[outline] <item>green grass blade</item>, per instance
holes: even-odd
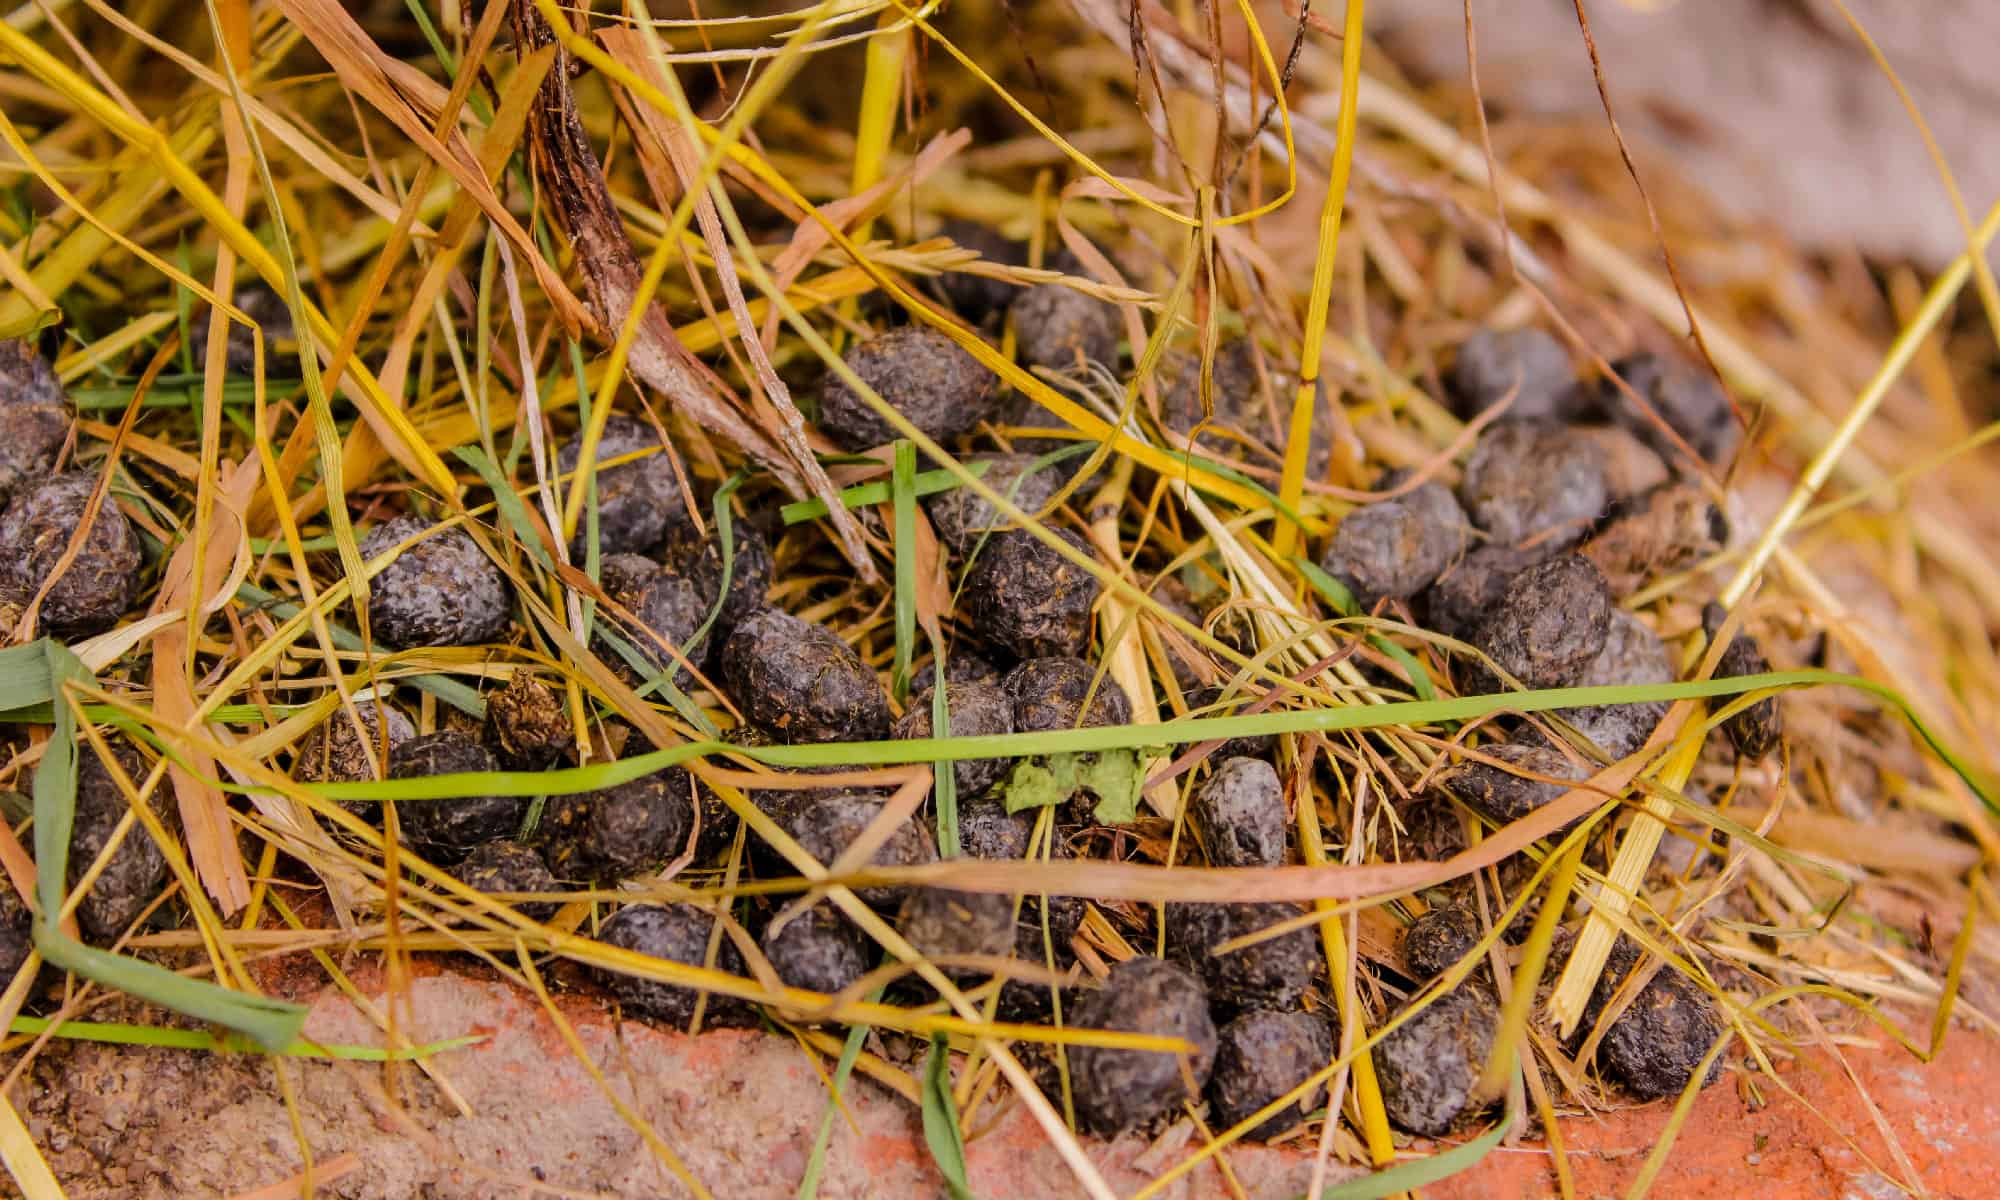
[[[927,1060],[922,1093],[922,1119],[926,1142],[953,1200],[972,1200],[964,1148],[952,1091],[947,1039],[941,1035],[934,1035]]]
[[[542,542],[538,528],[530,517],[520,496],[483,449],[472,446],[454,447],[455,456],[472,468],[481,478],[493,495],[496,505],[503,518],[513,530],[519,543],[541,569],[553,573],[554,564]]]
[[[833,1095],[831,1095],[796,1195],[796,1200],[815,1200],[834,1121],[838,1111],[838,1097],[850,1076],[870,1029],[865,1024],[850,1027],[832,1078]],[[867,1001],[872,1004],[880,999],[883,990],[878,988],[869,994]]]
[[[843,489],[838,494],[844,508],[853,509],[879,504],[891,500],[892,484],[885,482],[872,482]],[[947,470],[940,469],[918,473],[913,480],[913,494],[920,498],[955,489],[960,486],[957,477]],[[806,522],[826,515],[827,507],[823,500],[816,498],[788,503],[779,511],[785,524],[790,525]],[[981,478],[993,466],[989,460],[967,464],[966,470]]]
[[[1443,1152],[1401,1163],[1368,1176],[1323,1189],[1319,1200],[1381,1200],[1413,1189],[1432,1185],[1475,1166],[1498,1145],[1514,1121],[1511,1111],[1498,1122],[1492,1130],[1478,1138]],[[1303,1192],[1298,1200],[1311,1200]]]

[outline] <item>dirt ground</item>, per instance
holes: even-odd
[[[410,1034],[422,1042],[478,1034],[479,1045],[438,1055],[433,1066],[470,1110],[460,1113],[437,1084],[404,1067],[392,1086],[375,1064],[290,1061],[290,1086],[322,1176],[319,1195],[355,1200],[594,1196],[636,1200],[687,1195],[621,1118],[530,995],[496,982],[444,974],[416,981]],[[1824,1121],[1763,1079],[1753,1089],[1736,1070],[1703,1095],[1652,1195],[1660,1200],[1726,1195],[1754,1167],[1763,1197],[1891,1197],[1914,1174],[1938,1196],[1984,1196],[2000,1155],[2000,1100],[1986,1084],[2000,1068],[2000,1042],[1959,1032],[1939,1062],[1925,1067],[1894,1047],[1849,1050],[1850,1066],[1884,1112],[1899,1149],[1891,1150],[1838,1063],[1818,1055],[1784,1065],[1782,1078],[1810,1094]],[[72,1198],[296,1196],[302,1164],[274,1071],[258,1058],[58,1043],[13,1096]],[[716,1195],[754,1200],[793,1196],[825,1108],[825,1085],[797,1044],[769,1035],[728,1031],[690,1038],[614,1020],[587,1000],[571,999],[563,1009],[621,1099],[642,1115]],[[861,1081],[847,1095],[847,1117],[836,1120],[820,1196],[831,1198],[940,1196],[914,1107],[883,1088]],[[1016,1108],[968,1142],[972,1184],[980,1197],[1065,1198],[1080,1192],[1027,1113]],[[1581,1196],[1623,1194],[1669,1118],[1666,1104],[1564,1122],[1564,1133]],[[1555,1195],[1547,1154],[1536,1145],[1500,1148],[1475,1171],[1426,1192],[1437,1200]],[[1251,1200],[1287,1200],[1306,1192],[1311,1165],[1300,1151],[1249,1146],[1228,1154],[1229,1172]],[[1192,1134],[1185,1122],[1150,1145],[1134,1137],[1092,1149],[1111,1186],[1128,1195],[1186,1151]],[[335,992],[315,1001],[307,1035],[331,1044],[381,1044],[369,1021]],[[1218,1172],[1206,1167],[1161,1194],[1180,1199],[1230,1194]]]

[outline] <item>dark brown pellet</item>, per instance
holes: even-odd
[[[1023,733],[1130,724],[1132,703],[1115,680],[1081,659],[1063,657],[1035,658],[1022,663],[1007,674],[1003,685],[1012,704],[1014,731]]]
[[[453,877],[476,891],[499,895],[550,894],[565,890],[535,851],[515,841],[503,840],[478,845],[462,862],[449,869]],[[545,921],[554,915],[560,905],[552,901],[516,900],[512,906],[533,920]]]
[[[1523,570],[1549,556],[1542,549],[1491,545],[1478,546],[1446,570],[1422,596],[1423,615],[1427,626],[1449,637],[1466,640],[1500,607],[1508,585]]]
[[[405,839],[439,862],[456,861],[477,845],[513,836],[519,829],[530,802],[527,797],[476,795],[405,801],[398,804],[397,813]],[[469,734],[448,730],[410,738],[391,749],[389,765],[391,778],[406,779],[466,773],[493,772],[501,768],[491,752]]]
[[[597,446],[595,460],[598,465],[645,452],[645,456],[608,467],[600,465],[596,472],[598,546],[601,554],[641,553],[657,545],[669,526],[690,520],[678,474],[669,454],[663,450],[660,435],[646,422],[616,414],[607,420]],[[581,433],[558,451],[557,468],[566,477],[576,472],[582,450]],[[573,560],[584,561],[588,532],[585,520],[580,520],[570,549]]]
[[[1072,1026],[1180,1038],[1192,1045],[1192,1055],[1078,1045],[1068,1052],[1078,1119],[1098,1133],[1115,1134],[1173,1110],[1185,1101],[1195,1101],[1211,1076],[1218,1039],[1202,983],[1191,973],[1156,958],[1140,956],[1115,966],[1100,988],[1084,997],[1074,1008]]]
[[[478,644],[496,639],[507,626],[512,599],[507,579],[463,529],[455,527],[435,533],[407,547],[369,582],[368,614],[374,639],[395,648]],[[360,543],[362,558],[370,560],[431,527],[419,516],[405,514],[373,528]]]
[[[1017,294],[1016,285],[961,270],[940,274],[931,281],[933,290],[962,318],[971,325],[980,326],[1006,311]],[[972,222],[954,219],[946,221],[939,233],[964,249],[976,252],[986,262],[1007,266],[1025,266],[1027,261],[1026,246],[1004,237],[992,228]]]
[[[1287,813],[1281,781],[1272,765],[1256,758],[1238,757],[1224,760],[1194,794],[1190,810],[1210,865],[1222,867],[1278,866],[1285,860]]]
[[[1499,604],[1471,639],[1494,663],[1530,689],[1567,687],[1581,678],[1604,647],[1609,631],[1613,603],[1601,574],[1586,558],[1566,553],[1526,569],[1509,582]]]
[[[96,943],[110,943],[120,936],[152,902],[168,881],[168,862],[144,824],[135,823],[75,911],[83,934]],[[68,885],[74,888],[107,844],[132,805],[94,746],[79,745],[76,756],[76,798],[68,861]],[[146,764],[137,751],[121,740],[106,743],[128,782],[136,788],[146,779]],[[155,814],[164,817],[162,789],[156,789],[149,802]]]
[[[1578,680],[1576,686],[1641,686],[1672,682],[1676,673],[1667,647],[1641,620],[1624,610],[1613,610],[1604,647]],[[1669,707],[1664,700],[1557,710],[1556,714],[1579,731],[1615,762],[1641,748]]]
[[[1375,1063],[1385,1108],[1391,1121],[1411,1133],[1428,1136],[1445,1135],[1471,1103],[1471,1093],[1491,1051],[1499,1020],[1498,1003],[1480,980],[1467,980],[1451,991],[1428,1001],[1422,1011],[1384,1037],[1375,1048]]]
[[[942,544],[960,557],[973,551],[985,534],[1018,527],[989,501],[970,488],[961,486],[936,494],[926,500],[926,511]],[[992,463],[980,478],[983,483],[1029,515],[1035,515],[1050,502],[1067,477],[1058,463],[1031,470],[1036,456],[1025,453],[996,453],[967,456],[963,461],[968,468],[980,462]]]
[[[740,518],[732,520],[726,593],[709,640],[717,646],[742,619],[763,605],[774,576],[774,563],[768,542],[755,526]],[[703,620],[724,594],[724,568],[721,539],[713,526],[703,536],[690,524],[670,526],[660,554],[665,569],[690,581],[703,601]]]
[[[1226,951],[1215,950],[1222,943],[1251,935],[1300,916],[1304,910],[1289,903],[1244,902],[1215,904],[1197,903],[1173,905],[1168,908],[1169,950],[1202,976],[1216,1011],[1227,1016],[1253,1009],[1291,1009],[1324,974],[1325,960],[1318,930],[1310,925]]]
[[[26,340],[0,338],[0,508],[4,508],[19,490],[46,479],[54,468],[72,418],[65,391],[53,368]]]
[[[1562,752],[1531,738],[1480,747],[1479,753],[1515,768],[1521,775],[1485,762],[1468,760],[1445,770],[1438,776],[1438,785],[1500,825],[1513,822],[1567,793],[1572,783],[1585,777],[1580,767]],[[1546,782],[1526,775],[1540,776],[1557,782]]]
[[[1403,955],[1411,977],[1421,982],[1440,974],[1460,962],[1478,943],[1481,933],[1477,915],[1467,906],[1456,904],[1435,905],[1405,930],[1401,944]]]
[[[1437,579],[1465,551],[1467,523],[1456,501],[1443,485],[1431,480],[1402,497],[1376,502],[1354,509],[1342,519],[1320,561],[1321,568],[1347,586],[1364,612],[1383,599],[1408,599]]]
[[[760,939],[759,947],[782,982],[790,987],[830,994],[838,993],[862,977],[869,968],[869,943],[865,935],[830,904],[822,902],[795,915],[781,925],[774,921]]]
[[[774,608],[762,608],[743,619],[725,643],[720,662],[721,682],[748,719],[774,734],[780,741],[797,744],[884,739],[889,730],[890,716],[886,697],[874,673],[847,644],[829,630]]]
[[[926,959],[973,955],[1004,958],[1012,953],[1016,935],[1013,898],[1003,894],[961,892],[943,889],[918,888],[909,890],[897,914],[896,929]],[[960,980],[985,976],[985,972],[962,966],[941,967],[947,975]]]
[[[883,800],[851,793],[836,793],[803,804],[775,817],[790,835],[823,866],[831,866],[882,812]],[[938,861],[933,833],[919,820],[911,817],[898,825],[868,861],[871,866],[917,866]],[[869,905],[886,910],[900,903],[905,889],[887,885],[857,888],[857,895]]]
[[[1042,367],[1061,372],[1074,372],[1080,368],[1079,360],[1115,370],[1122,327],[1116,306],[1056,282],[1032,286],[1014,299],[1011,309],[1020,361],[1028,367]]]
[[[1725,1026],[1707,994],[1671,966],[1662,966],[1605,1032],[1598,1049],[1599,1062],[1637,1097],[1649,1100],[1682,1094]],[[1600,978],[1596,998],[1599,1007],[1607,1006],[1624,980],[1641,964],[1641,955],[1629,942],[1619,941]],[[1719,1057],[1702,1081],[1704,1087],[1715,1082],[1721,1073]],[[1595,1013],[1586,1020],[1594,1025]]]
[[[946,694],[950,737],[1004,735],[1013,732],[1012,704],[1004,688],[996,681],[947,685]],[[957,798],[961,803],[982,796],[1010,770],[1014,760],[1002,758],[958,760],[951,764]],[[901,740],[932,738],[934,693],[926,691],[913,695],[903,716],[892,727],[891,736]]]
[[[1459,488],[1459,498],[1472,523],[1502,545],[1530,541],[1559,548],[1579,541],[1603,514],[1610,498],[1605,472],[1598,450],[1564,426],[1542,422],[1509,420],[1497,423],[1482,434],[1468,461]]]
[[[1090,642],[1091,612],[1101,590],[1095,577],[1026,530],[1007,530],[991,536],[966,574],[963,589],[970,619],[979,632],[1020,658],[1082,654]],[[1052,532],[1088,557],[1093,553],[1086,541],[1065,529]]]
[[[691,774],[676,766],[593,792],[550,797],[540,825],[546,840],[545,853],[552,869],[564,879],[609,881],[633,878],[661,868],[686,850],[696,802],[690,787]]]
[[[1744,434],[1728,399],[1715,379],[1705,371],[1645,351],[1615,361],[1612,368],[1695,453],[1712,465],[1721,467],[1733,459]],[[1685,457],[1653,419],[1611,379],[1600,379],[1595,386],[1596,405],[1605,417],[1631,429],[1671,463]]]
[[[39,607],[39,624],[50,633],[66,640],[87,637],[113,627],[137,596],[141,563],[139,540],[110,493],[105,494],[74,558],[49,587]],[[94,471],[75,471],[34,481],[25,479],[0,518],[0,600],[23,608],[48,584],[80,528],[99,477]]]
[[[1479,329],[1459,345],[1449,376],[1450,393],[1456,415],[1468,420],[1511,395],[1512,401],[1506,415],[1512,419],[1564,419],[1571,415],[1569,401],[1575,373],[1566,349],[1548,333],[1534,327],[1510,330]]]
[[[1214,1069],[1206,1090],[1210,1106],[1210,1127],[1218,1132],[1233,1127],[1294,1089],[1333,1060],[1333,1036],[1323,1019],[1301,1012],[1252,1011],[1236,1018],[1220,1029]],[[1325,1091],[1318,1086],[1249,1131],[1252,1139],[1267,1140],[1303,1124],[1306,1113],[1318,1107]]]
[[[517,669],[504,686],[486,696],[485,730],[487,741],[504,767],[513,770],[542,770],[567,756],[574,747],[573,723],[556,693],[528,672]]]
[[[1776,748],[1782,736],[1782,715],[1776,696],[1759,701],[1728,719],[1722,726],[1739,756],[1754,760],[1765,758]],[[1747,633],[1739,632],[1722,654],[1713,673],[1715,678],[1733,678],[1768,673],[1771,667],[1755,640]],[[1704,629],[1711,639],[1718,634],[1728,614],[1720,605],[1710,603],[1704,610]]]
[[[947,335],[924,326],[904,326],[883,332],[854,346],[845,356],[846,365],[893,409],[934,440],[949,441],[970,432],[993,412],[993,375]],[[848,450],[861,450],[888,443],[900,434],[836,373],[828,371],[821,388],[818,425],[837,444]]]
[[[597,937],[606,944],[683,966],[701,967],[705,963],[715,918],[704,910],[688,904],[634,904],[621,909],[602,925]],[[693,988],[601,969],[598,975],[627,1011],[677,1027],[686,1025],[692,1018],[700,994]],[[706,1012],[707,1024],[738,1023],[748,1016],[746,1005],[728,998],[711,996]],[[739,976],[745,971],[741,955],[727,935],[720,937],[714,969]]]

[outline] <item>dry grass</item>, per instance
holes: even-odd
[[[576,963],[712,987],[784,1013],[942,1037],[964,1054],[948,1123],[1000,1075],[1063,1151],[1085,1193],[1109,1194],[1063,1114],[1019,1060],[1022,1043],[1103,1040],[1102,1034],[994,1025],[989,995],[962,992],[854,897],[858,862],[816,863],[741,797],[811,754],[723,757],[708,739],[734,716],[711,690],[643,697],[588,649],[595,561],[570,562],[567,535],[588,522],[588,477],[561,477],[551,449],[577,427],[593,442],[614,407],[670,430],[687,477],[713,487],[748,469],[740,509],[818,498],[834,516],[792,525],[778,544],[778,602],[837,628],[886,674],[908,667],[953,628],[953,580],[890,461],[832,458],[792,401],[868,317],[899,307],[956,337],[1008,383],[1081,431],[1109,481],[1034,524],[1088,523],[1107,667],[1152,723],[1187,713],[1162,651],[1201,646],[1216,680],[1272,699],[1234,729],[1284,729],[1303,865],[1232,877],[1170,864],[1187,769],[1153,774],[1150,813],[1114,844],[1127,863],[948,864],[911,875],[926,884],[1095,895],[1088,964],[1129,955],[1147,903],[1197,894],[1315,897],[1345,1039],[1321,1078],[1356,1103],[1315,1133],[1320,1153],[1386,1164],[1396,1149],[1365,1053],[1400,994],[1379,971],[1426,887],[1475,873],[1505,926],[1495,860],[1532,844],[1543,880],[1602,889],[1608,872],[1555,847],[1564,819],[1647,849],[1661,819],[1729,835],[1728,865],[1682,881],[1628,857],[1592,927],[1629,934],[1722,1000],[1754,1066],[1882,1017],[1954,1013],[1995,1030],[1989,860],[2000,704],[2000,572],[1982,387],[1996,352],[1959,268],[1934,282],[1726,226],[1679,180],[1649,177],[1646,208],[1606,132],[1474,124],[1464,87],[1414,96],[1354,37],[1248,13],[1093,1],[914,7],[858,0],[735,19],[630,3],[574,32],[564,5],[372,5],[359,23],[330,0],[211,0],[198,21],[167,0],[28,4],[0,29],[0,332],[59,323],[61,372],[83,409],[76,453],[161,551],[151,616],[78,649],[99,680],[73,698],[143,734],[170,764],[131,784],[174,797],[189,928],[131,939],[187,973],[253,992],[274,960],[310,958],[339,987],[334,946],[381,951],[394,994],[410,954],[469,949],[539,996]],[[1686,344],[1690,318],[1751,427],[1744,456],[1724,481],[1740,544],[1634,598],[1700,675],[1700,601],[1724,594],[1783,670],[1829,664],[1885,691],[1819,686],[1788,694],[1789,754],[1745,770],[1702,752],[1708,700],[1686,695],[1647,750],[1516,827],[1493,831],[1461,813],[1471,853],[1427,863],[1399,826],[1426,774],[1466,748],[1436,709],[1365,710],[1408,700],[1403,661],[1442,681],[1442,649],[1394,612],[1343,622],[1289,558],[1363,495],[1382,464],[1451,476],[1467,432],[1438,402],[1438,362],[1473,327],[1548,320],[1566,329],[1581,360]],[[575,893],[543,924],[459,886],[288,775],[297,739],[372,688],[400,688],[426,729],[468,720],[487,686],[523,670],[559,687],[591,759],[569,776],[512,787],[581,790],[613,777],[603,718],[621,716],[638,747],[676,748],[801,874],[788,885],[740,883],[739,860],[646,883],[642,893],[703,901],[816,885],[868,932],[893,966],[833,999],[628,954],[588,939],[598,894]],[[1064,282],[1121,303],[1139,371],[1060,391],[935,308],[922,281],[947,270],[1034,283],[1049,273],[976,262],[933,234],[951,216],[1076,254],[1091,276]],[[508,646],[386,654],[370,647],[355,528],[414,505],[468,528],[518,586],[525,617]],[[1225,327],[1255,336],[1271,373],[1304,377],[1302,409],[1274,387],[1271,431],[1309,429],[1317,377],[1338,418],[1328,473],[1307,476],[1303,438],[1232,473],[1189,461],[1156,419],[1153,370],[1167,344],[1212,350]],[[1536,1003],[1534,971],[1515,992],[1490,1091],[1549,1112],[1616,1105]],[[232,295],[253,279],[279,295],[312,350],[300,379],[221,373]],[[1160,605],[1151,585],[1181,567],[1205,575],[1257,634],[1249,656]],[[946,1004],[908,1010],[866,997],[904,972],[931,982]],[[22,1191],[52,1195],[11,1119],[0,1138]],[[1551,1015],[1571,1024],[1597,969],[1581,951]],[[1548,950],[1553,918],[1519,951],[1487,938],[1501,975]],[[904,813],[924,797],[925,768],[882,767]],[[31,730],[0,773],[24,789],[46,742]],[[961,484],[1012,506],[906,425],[898,427]],[[0,853],[25,896],[33,869],[16,830]],[[889,499],[848,510],[835,490],[886,480]],[[1243,1134],[1246,1122],[1162,1174],[1157,1189]],[[280,902],[280,877],[322,886],[297,913]],[[377,1010],[389,1047],[404,1049],[395,995]],[[1151,735],[1070,735],[1070,749],[1146,742]],[[101,991],[72,989],[60,1016],[87,1019]],[[14,1036],[16,1076],[49,1034]],[[1884,692],[1956,757],[1930,752]],[[182,336],[208,321],[206,360]],[[1671,245],[1680,286],[1652,265]]]

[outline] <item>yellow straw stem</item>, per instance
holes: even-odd
[[[1350,175],[1357,120],[1364,7],[1363,0],[1349,0],[1343,32],[1341,96],[1335,147],[1327,192],[1320,217],[1318,247],[1301,354],[1299,385],[1293,402],[1279,492],[1282,512],[1294,513],[1300,510],[1318,388],[1317,384],[1336,253]],[[1292,555],[1298,533],[1295,521],[1280,519],[1271,538],[1275,556],[1282,560]]]

